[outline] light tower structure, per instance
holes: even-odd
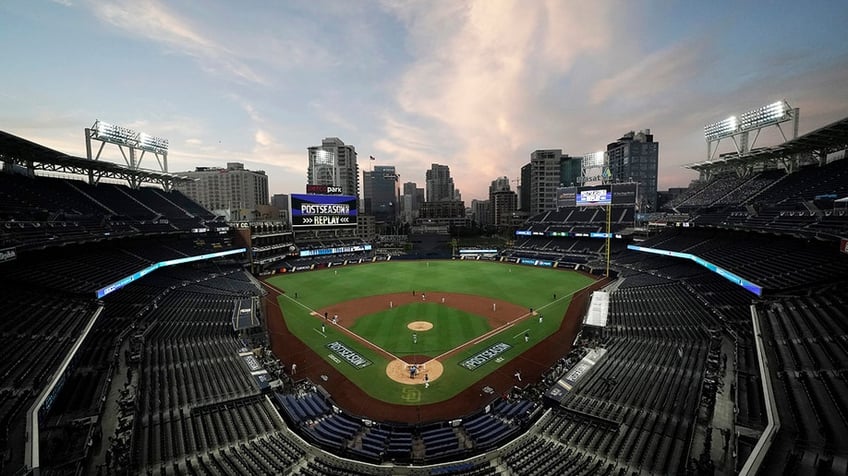
[[[608,169],[608,157],[604,151],[599,151],[584,154],[582,159],[581,170],[581,185],[598,185],[604,183],[607,169]]]
[[[791,107],[785,99],[747,112],[738,116],[734,115],[723,120],[704,126],[704,133],[707,144],[707,161],[715,160],[720,142],[726,138],[730,138],[739,156],[754,149],[757,140],[762,130],[768,127],[775,126],[779,131],[784,141],[797,138],[799,123],[799,109]],[[791,137],[788,138],[780,124],[792,121],[792,128]],[[749,144],[749,134],[753,131],[754,135]]]
[[[341,180],[339,170],[336,164],[336,156],[331,150],[317,149],[314,154],[310,163],[310,171],[312,180],[315,184],[339,186]]]
[[[84,128],[87,159],[96,161],[100,159],[106,144],[111,144],[117,146],[122,155],[127,166],[132,172],[140,172],[128,175],[127,180],[130,187],[136,190],[145,179],[141,164],[147,152],[151,153],[157,160],[160,172],[167,173],[168,169],[167,159],[169,143],[167,139],[156,137],[125,127],[113,125],[97,119],[91,128]],[[90,167],[88,171],[89,183],[96,184],[105,174]],[[163,180],[161,184],[165,190],[170,190],[172,182]],[[100,142],[97,152],[93,154],[92,140]]]

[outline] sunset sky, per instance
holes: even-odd
[[[438,1],[162,1],[4,0],[0,6],[0,129],[73,155],[85,156],[83,129],[98,119],[170,139],[169,163],[173,172],[237,161],[269,173],[271,194],[305,191],[308,146],[319,145],[323,137],[338,137],[357,148],[361,169],[374,165],[396,165],[402,182],[413,181],[423,187],[425,170],[433,163],[448,164],[467,206],[473,198],[486,198],[488,184],[499,175],[515,179],[534,149],[559,148],[574,156],[602,149],[627,131],[650,128],[660,145],[660,189],[686,185],[696,176],[680,166],[706,158],[703,125],[782,99],[799,108],[801,134],[848,116],[848,4],[844,1],[707,2],[518,0]],[[758,145],[775,145],[779,137],[772,133],[759,138]],[[116,148],[108,159],[122,161]]]

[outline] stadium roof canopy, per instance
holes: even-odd
[[[848,117],[847,117],[774,147],[759,148],[740,154],[724,154],[715,159],[684,165],[684,167],[701,172],[748,166],[755,164],[795,158],[802,155],[813,155],[823,158],[830,153],[848,148]]]
[[[101,177],[120,180],[126,180],[129,184],[150,183],[159,184],[168,191],[175,182],[190,182],[192,179],[165,172],[143,169],[132,169],[120,164],[72,156],[60,152],[0,130],[0,161],[25,167],[29,170],[42,170],[84,176],[88,176],[90,183],[97,183]]]

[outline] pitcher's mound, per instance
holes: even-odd
[[[424,384],[424,374],[428,375],[431,384],[442,375],[444,370],[442,363],[437,360],[430,360],[422,364],[417,365],[418,371],[414,378],[410,377],[410,364],[402,360],[398,359],[387,364],[386,371],[387,375],[394,381],[405,384]]]
[[[433,328],[433,323],[426,321],[415,321],[408,324],[407,327],[411,330],[420,332],[429,330]]]

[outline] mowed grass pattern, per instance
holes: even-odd
[[[591,283],[592,279],[578,273],[502,263],[471,261],[446,261],[397,261],[348,266],[274,276],[267,281],[287,293],[277,298],[290,331],[312,348],[325,360],[372,397],[391,403],[414,405],[440,402],[448,399],[497,369],[557,330],[570,302],[569,295]],[[545,316],[543,323],[531,318],[501,333],[488,338],[444,362],[445,374],[424,393],[420,387],[396,383],[385,375],[385,366],[389,361],[381,354],[331,324],[323,335],[320,331],[321,320],[309,315],[311,311],[356,298],[413,290],[417,292],[448,292],[472,294],[494,298],[543,311]],[[375,318],[372,329],[363,331],[371,336],[370,341],[386,342],[386,348],[394,347],[403,353],[404,337],[411,346],[411,331],[398,332],[398,328]],[[504,357],[501,362],[491,362],[470,373],[457,363],[496,342],[506,342],[514,347],[500,357]],[[375,363],[363,369],[357,369],[344,362],[337,363],[330,357],[326,344],[338,340]],[[526,344],[522,338],[525,331],[531,332],[531,340]],[[435,342],[434,347],[448,347]]]
[[[410,355],[424,355],[435,357],[489,331],[491,327],[485,318],[464,312],[439,303],[420,303],[416,302],[384,311],[360,319],[350,328],[353,332],[399,357]],[[408,328],[408,324],[415,321],[426,321],[435,325],[431,330],[414,332]],[[413,341],[413,334],[417,336],[417,341]]]
[[[463,293],[494,297],[527,307],[536,307],[550,302],[553,293],[563,296],[587,284],[592,280],[579,274],[566,271],[490,262],[445,260],[441,261],[394,261],[324,269],[319,271],[291,273],[272,277],[268,281],[291,296],[297,293],[299,301],[314,309],[359,297],[398,292],[442,291]]]

